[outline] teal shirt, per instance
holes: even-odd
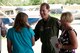
[[[32,38],[33,38],[35,34],[31,28],[27,29],[29,28],[23,27],[25,28],[22,28],[20,32],[17,32],[16,33],[15,28],[10,28],[8,31],[7,35],[7,39],[8,39],[12,42],[13,48],[12,53],[34,53],[33,49],[32,48]]]

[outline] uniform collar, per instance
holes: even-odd
[[[44,20],[43,18],[43,22],[48,22],[49,21],[51,17],[49,15],[47,20]]]

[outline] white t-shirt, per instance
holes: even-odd
[[[1,29],[4,28],[4,25],[1,18],[0,19],[0,52],[1,50]]]
[[[0,19],[0,37],[1,35],[1,28],[5,26],[4,25],[1,18]]]
[[[0,17],[0,19],[0,52],[1,50],[1,33],[2,21]]]

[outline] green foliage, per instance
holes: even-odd
[[[48,3],[53,4],[55,3],[55,0],[48,0]]]
[[[10,6],[10,4],[9,3],[11,3],[12,5],[14,5],[14,6],[38,5],[41,4],[43,0],[0,0],[0,6],[5,5],[5,6]],[[76,4],[80,4],[80,0],[47,0],[49,4],[50,3],[50,4],[74,4],[75,2]],[[8,3],[8,2],[10,2]]]
[[[31,0],[31,4],[33,5],[37,5],[41,3],[41,1],[39,0]]]

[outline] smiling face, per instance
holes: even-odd
[[[47,19],[49,15],[49,10],[50,12],[49,7],[49,5],[45,3],[41,5],[40,8],[40,14],[43,19]]]
[[[48,17],[49,13],[49,9],[46,9],[46,6],[42,6],[40,9],[40,14],[43,19],[46,19]]]

